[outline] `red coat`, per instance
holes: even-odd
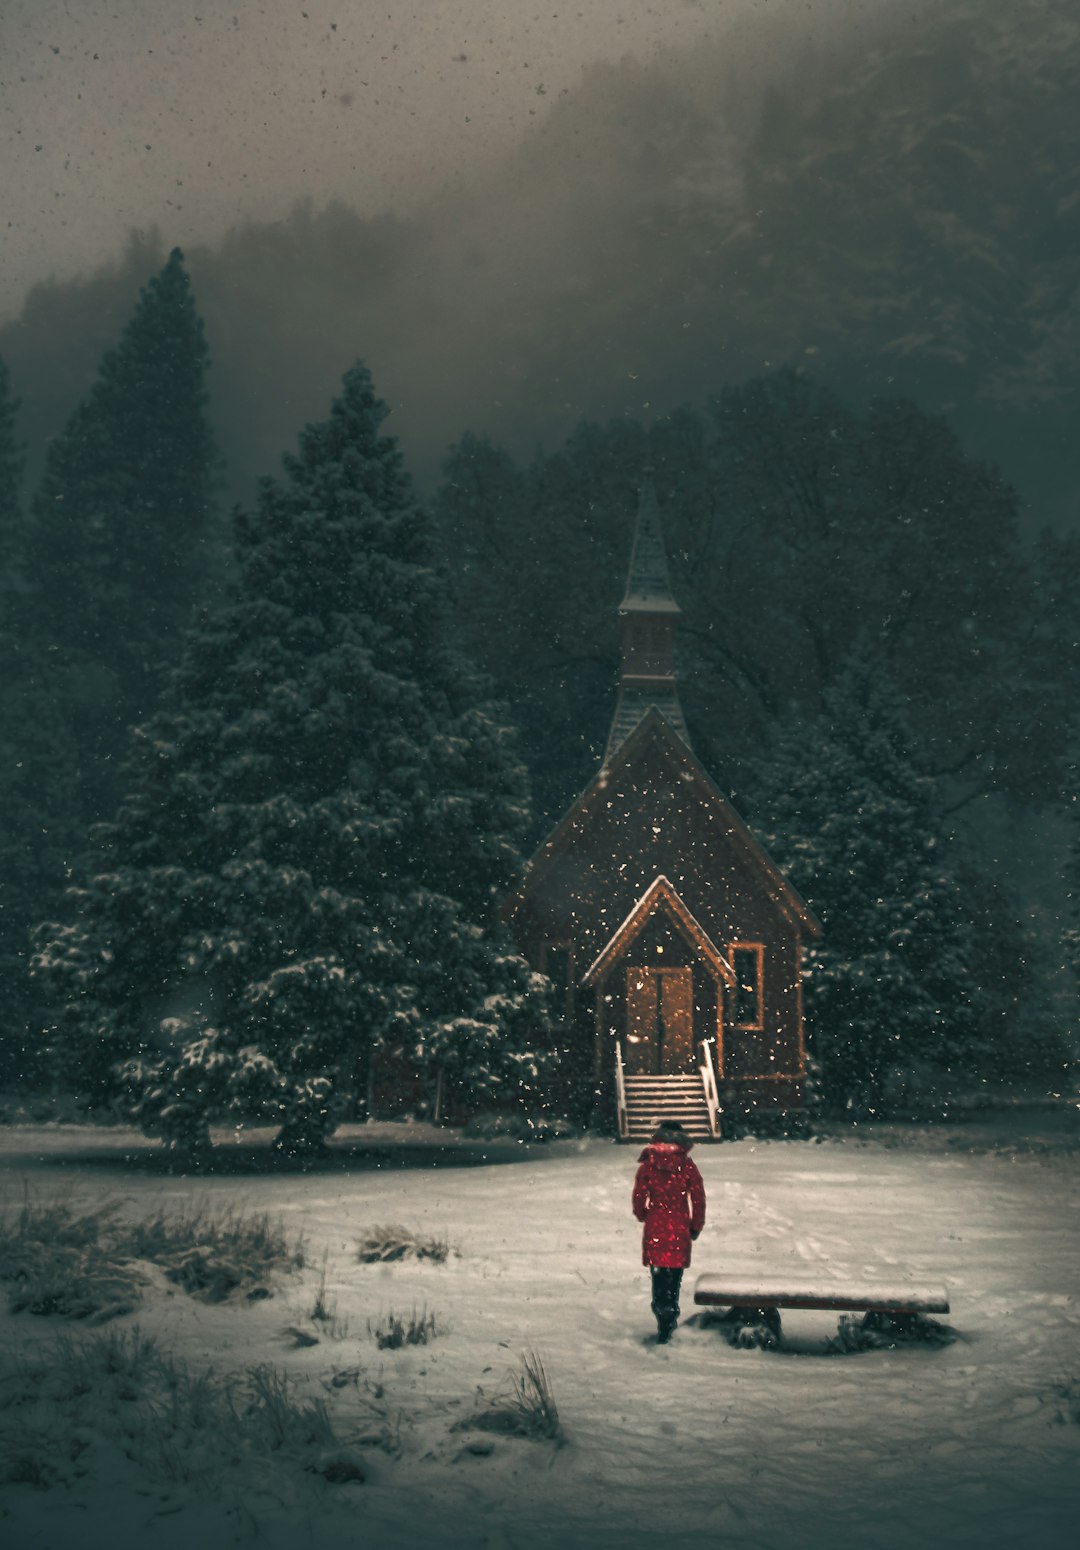
[[[643,1240],[643,1263],[649,1267],[684,1268],[690,1264],[692,1235],[697,1237],[705,1222],[705,1192],[701,1175],[685,1148],[675,1143],[653,1142],[641,1153],[633,1191],[632,1204],[635,1217],[644,1223]]]

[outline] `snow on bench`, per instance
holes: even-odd
[[[944,1287],[870,1282],[854,1285],[799,1278],[772,1279],[704,1274],[696,1279],[693,1302],[700,1306],[762,1309],[779,1307],[906,1314],[947,1313],[951,1310]]]
[[[830,1349],[852,1351],[918,1341],[937,1345],[950,1343],[956,1333],[925,1315],[950,1312],[948,1296],[943,1287],[897,1283],[832,1283],[797,1277],[778,1279],[703,1274],[696,1279],[693,1302],[700,1307],[726,1309],[719,1319],[732,1345],[775,1347],[781,1343],[780,1308],[841,1310],[836,1340]],[[864,1314],[860,1321],[849,1317],[854,1311]]]

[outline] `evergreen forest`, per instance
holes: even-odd
[[[423,1112],[529,1101],[557,1044],[548,983],[529,969],[500,924],[499,907],[534,847],[598,767],[619,671],[616,622],[639,487],[650,479],[659,499],[679,604],[679,684],[694,750],[826,926],[808,961],[807,1012],[817,1102],[825,1111],[902,1112],[914,1094],[957,1082],[1060,1081],[1074,1056],[1080,848],[1076,795],[1080,538],[1022,520],[1017,489],[966,444],[952,420],[897,392],[852,399],[803,361],[726,378],[658,413],[579,421],[564,439],[526,454],[480,430],[460,431],[422,499],[365,364],[323,381],[323,409],[278,450],[278,469],[234,504],[209,372],[211,347],[182,252],[173,250],[131,302],[85,393],[36,461],[20,435],[18,374],[0,362],[0,556],[2,560],[0,828],[0,1081],[4,1089],[65,1096],[85,1115],[124,1116],[188,1152],[207,1146],[210,1124],[228,1116],[274,1124],[289,1154],[319,1146],[341,1120],[370,1113],[378,1071],[409,1070]],[[1052,862],[1035,881],[1018,861],[1029,835]]]

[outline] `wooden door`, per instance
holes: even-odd
[[[626,1010],[627,1014],[625,1068],[628,1075],[654,1075],[659,1071],[658,1006],[658,994],[659,988],[655,971],[650,968],[638,968],[628,967],[627,973]]]
[[[693,1030],[693,981],[691,967],[657,969],[650,967],[628,968],[626,1001],[627,1013],[625,1065],[628,1075],[682,1074],[695,1069]]]
[[[660,999],[660,1022],[662,1030],[662,1046],[661,1069],[665,1074],[684,1074],[695,1070],[693,1026],[693,975],[690,966],[657,971],[661,982]]]

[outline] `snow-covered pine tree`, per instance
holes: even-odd
[[[494,923],[495,906],[520,867],[519,841],[528,817],[525,778],[506,728],[480,701],[477,684],[454,647],[445,581],[433,562],[430,524],[417,504],[395,440],[379,433],[386,412],[363,365],[349,371],[327,421],[306,427],[281,479],[263,481],[255,513],[237,515],[234,595],[193,630],[160,714],[136,733],[120,814],[105,832],[109,863],[74,896],[74,923],[48,933],[38,963],[66,1002],[58,1041],[80,1055],[82,1076],[101,1094],[120,1088],[146,1129],[186,1147],[205,1143],[209,1120],[224,1113],[269,1116],[281,1124],[280,1145],[289,1150],[319,1142],[365,1092],[376,1052],[399,1048],[429,1072],[443,1066],[460,1086],[508,1089],[533,1075],[544,984],[508,947]]]
[[[56,823],[50,822],[53,811],[64,812],[67,774],[61,757],[67,746],[62,711],[45,693],[46,665],[26,631],[27,615],[23,570],[25,535],[22,493],[24,450],[16,431],[18,402],[11,393],[6,365],[0,359],[0,981],[4,988],[4,1014],[0,1032],[0,1081],[8,1086],[39,1074],[27,1029],[30,1007],[29,963],[29,927],[49,908],[55,907],[63,875]]]
[[[779,731],[770,760],[761,766],[754,807],[767,849],[823,921],[823,937],[808,949],[806,1005],[808,1046],[820,1073],[821,1098],[827,1107],[880,1112],[885,1091],[921,1065],[943,1070],[969,1060],[980,1036],[982,994],[972,975],[973,931],[937,816],[933,782],[919,774],[912,760],[913,739],[902,704],[874,655],[860,646],[825,697],[817,723],[791,722]]]
[[[32,641],[7,630],[0,634],[0,981],[3,985],[3,1019],[0,1025],[0,1084],[42,1086],[49,1080],[39,1033],[45,1012],[30,976],[32,926],[61,907],[73,863],[79,857],[84,836],[78,822],[77,753],[70,731],[70,705],[48,659]]]
[[[36,633],[52,652],[55,664],[79,676],[84,713],[79,728],[88,772],[121,749],[129,726],[155,709],[164,665],[175,658],[180,633],[188,624],[205,568],[220,462],[207,416],[207,345],[179,248],[142,291],[136,310],[115,347],[103,356],[95,383],[51,445],[32,507],[28,552],[28,579],[34,595]],[[111,809],[109,781],[103,781],[106,793],[93,805],[106,817]]]

